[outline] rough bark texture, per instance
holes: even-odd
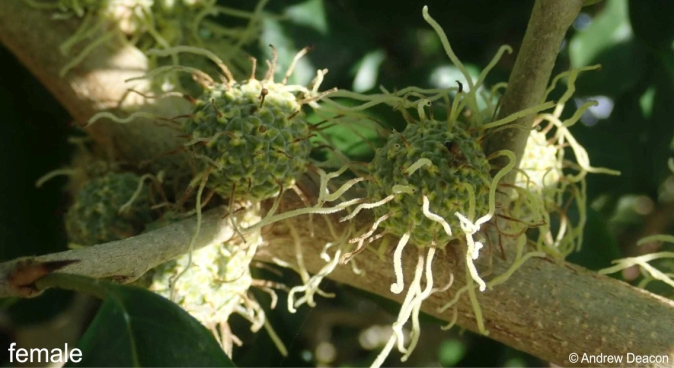
[[[558,364],[569,365],[568,356],[573,352],[580,354],[665,354],[674,363],[674,302],[658,297],[625,284],[563,262],[535,258],[528,261],[505,283],[478,296],[490,337],[521,350]],[[101,48],[62,80],[57,73],[68,59],[59,53],[58,46],[75,29],[71,23],[51,20],[48,13],[27,8],[21,0],[0,0],[0,39],[52,92],[78,121],[84,122],[95,113],[115,106],[129,87],[122,80],[144,73],[147,61],[130,48]],[[538,0],[521,53],[531,44],[540,44],[539,53],[548,55],[539,60],[532,56],[518,61],[511,82],[503,113],[528,107],[540,102],[541,88],[545,88],[563,34],[580,7],[580,1]],[[142,252],[155,255],[154,262],[169,255],[164,247],[177,242],[181,244],[192,235],[194,221],[187,221],[134,238],[91,248],[40,257],[39,261],[76,260],[80,262],[65,266],[61,271],[95,276],[128,276],[130,280],[138,276],[134,263],[110,262],[110,254],[133,260],[139,253],[120,252],[120,248],[130,244],[155,244],[158,248],[141,246]],[[177,143],[173,132],[150,123],[136,123],[128,125],[96,124],[89,131],[101,145],[114,148],[117,156],[138,161],[148,159],[173,149]],[[364,252],[355,259],[367,274],[363,277],[354,276],[349,267],[338,267],[330,278],[399,301],[405,295],[394,295],[388,289],[394,280],[390,257],[384,262],[370,252]],[[452,309],[440,315],[437,311],[465,282],[465,271],[456,252],[450,250],[437,256],[434,262],[436,285],[447,283],[449,271],[456,276],[454,286],[445,293],[435,294],[423,304],[423,311],[445,320],[452,319]],[[306,266],[314,273],[326,263],[317,256],[325,242],[331,240],[326,228],[316,216],[315,237],[309,237],[306,218],[294,218],[300,230]],[[296,259],[286,226],[277,223],[262,231],[267,245],[260,250],[257,258],[269,260],[272,256],[289,261]],[[526,141],[508,134],[520,135],[519,130],[508,130],[491,138],[497,147],[507,147],[520,154]],[[468,299],[465,295],[458,303],[458,325],[476,331],[476,321]],[[0,295],[17,295],[11,287],[11,274],[16,271],[17,261],[0,264]],[[215,234],[230,234],[218,215],[204,217],[204,239]],[[410,245],[403,256],[406,280],[411,279],[418,251]],[[514,258],[510,249],[506,262],[494,257],[493,275],[502,274]],[[151,107],[165,116],[174,114],[179,108],[164,105]],[[521,142],[519,149],[502,142]],[[292,196],[287,207],[300,205]],[[113,264],[129,266],[111,269]],[[536,79],[530,86],[525,80]],[[333,218],[336,228],[341,225]],[[530,124],[526,120],[517,124]]]
[[[629,352],[640,355],[667,355],[674,363],[674,302],[577,266],[547,258],[531,258],[508,281],[478,295],[489,337],[546,360],[562,365],[569,365],[568,357],[570,353],[586,354],[624,355]],[[37,257],[36,262],[75,260],[79,261],[58,271],[95,277],[110,277],[123,281],[132,281],[151,267],[185,252],[196,223],[192,218],[179,223],[136,237],[88,248]],[[405,294],[394,295],[388,290],[394,279],[391,251],[383,262],[375,253],[366,251],[358,255],[356,262],[367,274],[356,277],[349,266],[339,266],[329,277],[337,281],[401,302]],[[439,314],[438,309],[453,298],[458,289],[466,285],[462,253],[456,249],[448,249],[446,254],[438,253],[434,261],[435,286],[447,285],[450,272],[456,277],[453,286],[446,292],[434,294],[422,305],[423,311],[449,322],[453,316],[453,308]],[[300,235],[305,265],[310,272],[318,272],[326,263],[319,256],[325,243],[334,240],[322,222],[326,217],[314,217],[314,236],[310,236],[306,215],[292,219]],[[256,256],[257,260],[268,261],[275,257],[292,264],[296,262],[292,236],[287,225],[281,222],[262,229],[265,243]],[[198,248],[220,242],[233,236],[228,219],[222,219],[223,210],[215,209],[205,215],[200,237],[194,245]],[[20,295],[5,275],[21,271],[21,259],[0,264],[0,296]],[[465,292],[457,304],[457,324],[473,331],[478,331],[472,306]],[[414,247],[408,247],[402,258],[405,277],[408,284],[414,273],[418,252]],[[510,250],[505,261],[498,257],[493,257],[492,276],[503,274],[509,267],[515,255]],[[284,201],[283,207],[290,210],[304,205],[291,193]],[[363,227],[372,220],[366,215],[357,219]],[[342,225],[336,216],[330,219],[338,232]],[[488,269],[484,263],[479,265],[481,273]]]
[[[670,362],[674,362],[674,302],[633,287],[627,284],[595,273],[578,266],[547,258],[531,258],[506,282],[478,295],[489,337],[541,358],[563,366],[569,366],[568,356],[572,353],[624,355],[629,352],[641,355],[669,355]],[[361,277],[355,276],[349,267],[339,267],[329,277],[334,280],[401,302],[406,294],[393,295],[388,289],[394,281],[391,249],[384,263],[372,252],[363,252],[356,258],[359,267],[368,273]],[[446,292],[434,294],[422,305],[423,311],[448,322],[452,319],[453,309],[439,314],[438,309],[454,297],[457,290],[466,284],[466,274],[460,251],[450,249],[444,254],[438,253],[434,262],[434,282],[437,288],[448,283],[449,271],[455,275],[454,286]],[[295,256],[291,246],[276,246],[291,243],[292,239],[284,227],[273,227],[265,236],[266,240],[274,239],[270,246],[265,247],[258,258],[265,259],[265,253],[292,262]],[[304,255],[307,268],[315,272],[326,263],[318,257],[322,245],[330,239],[328,234],[315,233],[315,237],[323,240],[311,239],[306,228],[302,232]],[[473,331],[478,331],[473,309],[465,292],[459,301],[457,324]],[[405,279],[408,283],[413,276],[418,254],[414,247],[408,247],[403,257]],[[493,258],[493,275],[504,274],[516,256],[510,251],[505,262],[497,256]],[[298,218],[297,227],[307,224],[304,219]],[[482,264],[479,270],[487,270],[486,265]],[[317,220],[316,231],[322,227]],[[598,364],[576,364],[594,366]]]

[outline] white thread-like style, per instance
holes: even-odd
[[[425,269],[426,285],[424,289],[413,301],[414,306],[412,310],[412,329],[410,335],[410,341],[406,349],[399,350],[404,353],[403,357],[401,359],[402,363],[406,361],[415,349],[421,334],[419,319],[420,309],[423,301],[427,299],[430,295],[437,291],[433,287],[434,285],[432,267],[432,262],[437,248],[431,247],[428,251],[425,263]]]
[[[466,260],[466,265],[471,278],[478,283],[480,291],[486,291],[486,284],[483,279],[479,275],[473,260],[477,259],[476,255],[480,256],[474,241],[473,236],[480,229],[477,225],[471,222],[468,218],[457,212],[455,215],[459,218],[462,230],[464,231],[466,237],[467,249],[465,260]]]
[[[406,232],[400,239],[396,248],[394,252],[393,259],[394,272],[396,277],[396,282],[391,285],[390,289],[392,293],[397,294],[401,293],[404,288],[404,279],[402,265],[402,253],[406,244],[408,243],[410,237],[410,233]]]
[[[366,203],[358,205],[351,214],[340,219],[340,222],[346,221],[351,219],[355,217],[361,210],[365,209],[369,209],[380,206],[390,201],[394,198],[394,194],[389,196],[379,201],[372,203]]]
[[[424,215],[431,220],[440,223],[443,227],[445,231],[448,236],[452,236],[452,232],[451,227],[448,222],[444,220],[441,216],[431,212],[429,209],[430,203],[427,196],[423,194],[423,201],[422,210]]]
[[[288,297],[288,309],[291,313],[295,313],[298,307],[305,303],[311,307],[315,307],[315,302],[312,296],[317,293],[325,297],[334,297],[334,294],[330,294],[320,291],[319,285],[325,277],[334,271],[338,264],[341,256],[341,249],[337,249],[335,253],[330,260],[319,272],[312,276],[302,285],[293,287],[289,292]],[[295,294],[303,291],[306,294],[297,300],[294,299]]]
[[[386,344],[371,366],[371,368],[379,368],[383,364],[385,359],[387,358],[399,337],[395,332],[398,326],[402,327],[409,318],[411,309],[410,306],[420,287],[420,282],[424,269],[424,260],[423,255],[420,255],[416,266],[413,280],[408,289],[407,294],[401,306],[397,320],[393,325],[394,332]]]
[[[132,197],[125,203],[119,208],[118,213],[122,213],[130,208],[133,203],[140,195],[142,191],[144,183],[145,180],[150,179],[154,177],[152,174],[144,174],[144,175],[140,177],[138,185]]]

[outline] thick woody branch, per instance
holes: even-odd
[[[674,319],[670,318],[674,310],[674,302],[571,264],[548,258],[530,258],[506,282],[477,295],[489,337],[507,345],[562,366],[569,366],[568,354],[576,353],[625,355],[629,352],[640,355],[668,355],[670,363],[674,361]],[[335,280],[399,302],[403,301],[406,292],[396,295],[389,292],[390,285],[396,281],[392,265],[392,252],[386,255],[384,262],[374,252],[364,251],[354,259],[367,274],[360,276],[354,275],[350,267],[340,266],[328,277]],[[423,311],[447,322],[453,319],[453,308],[441,314],[438,309],[451,300],[459,289],[466,285],[464,255],[460,249],[448,249],[445,254],[439,253],[434,261],[434,283],[437,288],[447,284],[450,272],[455,276],[454,284],[447,292],[434,294],[421,305]],[[291,262],[296,258],[291,246],[292,238],[287,232],[287,227],[273,227],[266,235],[266,239],[273,240],[257,257],[264,260],[272,256]],[[329,238],[328,234],[316,233],[312,240],[306,228],[301,232],[305,265],[314,273],[326,263],[319,256],[322,246]],[[457,304],[457,325],[478,332],[473,308],[465,292]],[[419,250],[408,246],[402,258],[406,282],[410,281],[415,269]],[[507,271],[515,256],[513,247],[507,247],[507,261],[494,255],[490,279]],[[483,261],[478,266],[481,274],[491,268]],[[307,222],[301,218],[296,218],[296,228]],[[318,220],[315,231],[323,227]]]
[[[478,295],[489,336],[508,345],[556,363],[566,365],[569,353],[638,354],[666,354],[674,362],[674,303],[617,281],[560,261],[535,258],[529,260],[505,283]],[[73,23],[52,20],[49,13],[27,8],[21,0],[0,1],[0,39],[52,92],[79,122],[85,122],[95,113],[115,107],[130,86],[122,81],[146,72],[147,60],[134,49],[123,45],[101,47],[63,79],[57,73],[71,59],[60,54],[58,47],[74,30]],[[39,291],[31,289],[31,278],[47,269],[96,277],[111,277],[121,281],[129,281],[138,277],[149,268],[184,253],[194,230],[195,220],[187,220],[178,224],[125,240],[93,247],[0,264],[0,296],[29,296]],[[503,115],[538,104],[549,78],[560,43],[568,26],[580,9],[581,0],[538,0],[503,104]],[[137,162],[155,157],[175,148],[178,142],[171,131],[146,121],[126,125],[96,124],[89,131],[102,146],[114,149],[117,158]],[[349,267],[340,267],[329,277],[400,302],[403,295],[393,295],[388,289],[394,280],[390,256],[383,262],[376,256],[366,251],[355,258],[367,276],[355,277]],[[454,286],[445,293],[435,294],[423,304],[423,311],[445,320],[452,320],[452,309],[441,314],[436,309],[447,302],[465,282],[465,270],[458,253],[449,248],[446,254],[435,257],[436,285],[447,283],[449,271],[456,276]],[[317,272],[325,263],[319,257],[320,249],[331,237],[317,215],[314,238],[309,235],[306,218],[300,217],[294,219],[300,232],[306,266],[310,272]],[[256,256],[264,261],[276,257],[292,263],[295,259],[291,238],[283,224],[274,224],[263,230],[266,244]],[[230,238],[231,232],[220,211],[204,215],[200,237],[195,248]],[[521,155],[527,135],[516,128],[491,136],[490,146],[493,150],[508,148]],[[467,297],[462,297],[457,304],[457,324],[468,329],[477,330],[475,318]],[[179,115],[184,107],[175,107],[176,100],[164,104],[145,107],[163,116]],[[408,246],[403,258],[405,275],[412,275],[417,257],[417,249]],[[506,262],[495,256],[492,275],[503,274],[515,257],[509,249]],[[122,107],[128,109],[145,102],[126,100]],[[530,120],[523,119],[517,125],[530,128]],[[290,207],[302,205],[289,196]],[[172,163],[176,158],[170,157],[163,165]],[[26,264],[34,266],[25,274]],[[341,225],[333,218],[334,227]]]
[[[640,355],[668,355],[674,362],[674,302],[570,264],[547,258],[532,258],[516,271],[508,281],[477,295],[489,337],[528,353],[561,365],[570,365],[567,359],[570,353],[607,354],[624,355],[629,352]],[[186,220],[180,223],[136,237],[88,248],[37,257],[34,262],[77,261],[57,271],[95,277],[111,277],[121,281],[133,281],[153,266],[186,252],[196,221]],[[392,294],[389,289],[395,281],[390,252],[383,262],[376,254],[366,251],[354,258],[366,275],[354,275],[350,266],[340,266],[328,277],[344,283],[399,302],[404,298],[404,294]],[[455,278],[453,286],[446,292],[434,294],[422,304],[422,311],[446,321],[453,320],[453,307],[441,314],[437,309],[447,303],[466,282],[463,255],[458,249],[447,249],[445,254],[440,253],[434,261],[435,285],[440,286],[447,284],[451,272]],[[299,231],[305,265],[310,272],[318,272],[326,263],[318,256],[326,243],[334,240],[322,221],[330,220],[338,232],[342,224],[336,218],[314,217],[314,235],[310,236],[306,217],[297,217],[291,220]],[[292,264],[296,262],[293,239],[286,224],[282,222],[265,227],[262,232],[265,243],[259,250],[256,259],[269,262],[273,256]],[[200,236],[195,244],[196,248],[225,241],[232,236],[229,219],[222,219],[223,210],[216,209],[204,216]],[[0,264],[0,296],[25,296],[17,291],[30,290],[29,285],[11,285],[12,273],[21,272],[25,262],[17,260]],[[477,332],[477,325],[471,304],[465,292],[456,305],[458,325]],[[402,259],[407,282],[413,274],[418,255],[415,247],[408,247]],[[507,261],[494,256],[490,278],[505,273],[515,257],[514,252],[507,252]],[[283,200],[287,209],[304,206],[292,193]],[[359,217],[359,225],[364,226],[372,219]],[[489,266],[479,264],[481,273],[485,273]]]

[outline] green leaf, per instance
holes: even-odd
[[[654,92],[652,112],[648,119],[648,133],[645,139],[645,148],[642,152],[648,159],[643,166],[646,171],[643,173],[647,175],[648,189],[656,189],[671,173],[667,167],[667,160],[674,152],[670,146],[674,135],[674,124],[672,124],[672,117],[674,113],[674,79],[671,73],[672,65],[667,65],[663,66],[657,65],[654,72]],[[668,50],[670,54],[672,50]]]
[[[308,0],[303,3],[287,8],[286,13],[290,20],[291,21],[296,24],[306,26],[315,30],[324,35],[328,33],[328,27],[323,0]]]
[[[82,360],[76,363],[70,361],[66,366],[154,366],[216,366],[235,367],[233,363],[225,354],[210,332],[195,319],[177,305],[166,299],[147,290],[132,286],[119,285],[111,282],[72,275],[59,274],[54,285],[86,292],[105,299],[102,306],[76,347],[82,351]]]
[[[365,160],[369,160],[374,153],[371,147],[372,143],[377,144],[384,133],[380,132],[384,128],[380,128],[375,122],[383,120],[374,113],[369,112],[358,116],[348,116],[341,119],[338,124],[327,123],[327,128],[321,130],[321,135],[312,138],[312,142],[319,144],[327,144],[337,149],[352,159]],[[330,112],[322,112],[319,114],[314,111],[307,114],[307,121],[313,124],[318,124],[323,121],[333,119],[337,114]],[[350,100],[339,100],[339,102],[348,107],[358,105],[358,103]]]
[[[664,50],[670,46],[674,37],[674,2],[670,1],[648,0],[642,0],[638,1],[629,1],[629,16],[633,31],[636,37],[650,47],[654,51]]]
[[[353,91],[358,93],[365,92],[376,87],[380,66],[384,61],[386,56],[384,50],[378,49],[366,54],[356,66],[357,72],[356,72],[353,84]]]
[[[589,26],[576,34],[570,41],[569,50],[570,61],[573,68],[597,64],[602,64],[602,69],[597,73],[586,73],[578,80],[577,87],[580,95],[599,95],[618,96],[628,90],[638,82],[642,76],[644,67],[644,49],[635,39],[628,18],[627,0],[608,0],[604,10],[597,16],[593,20]],[[610,76],[621,76],[614,79]]]
[[[633,33],[628,21],[626,0],[608,0],[605,9],[593,19],[591,24],[586,28],[574,35],[570,43],[570,54],[571,62],[573,67],[579,67],[593,64],[593,60],[601,53],[613,47],[617,44],[626,42],[633,39]]]
[[[670,79],[674,79],[674,44],[672,48],[665,50],[658,54],[659,58],[669,75]]]
[[[3,310],[8,308],[15,304],[19,301],[21,300],[21,298],[15,297],[10,297],[8,298],[0,298],[0,309],[2,309]]]
[[[36,298],[24,299],[20,299],[8,305],[7,312],[9,319],[14,326],[31,326],[38,325],[52,319],[64,310],[71,304],[74,293],[69,291],[55,289],[45,290],[43,294]]]

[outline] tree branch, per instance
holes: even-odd
[[[181,115],[191,111],[191,105],[184,99],[176,97],[154,100],[129,92],[131,88],[140,91],[149,91],[149,81],[140,80],[129,83],[124,80],[145,75],[148,70],[148,61],[144,54],[137,49],[121,41],[109,42],[98,47],[63,78],[59,74],[62,68],[80,52],[83,47],[73,48],[66,57],[58,47],[73,34],[78,26],[78,19],[60,20],[52,19],[50,11],[42,11],[31,8],[21,0],[0,1],[0,41],[31,71],[68,111],[77,123],[84,126],[95,113],[106,111],[123,116],[131,111],[142,110],[157,116],[170,117]],[[102,120],[85,128],[98,144],[108,149],[115,160],[137,163],[151,160],[157,170],[168,170],[177,166],[182,156],[178,154],[166,155],[178,147],[181,141],[176,131],[154,123],[148,119],[138,118],[131,124],[121,124]]]
[[[639,354],[666,354],[674,362],[674,303],[617,281],[566,263],[548,259],[534,258],[529,260],[505,283],[478,296],[490,337],[521,350],[559,364],[567,364],[568,353]],[[52,20],[48,14],[25,7],[21,1],[0,1],[0,40],[16,54],[68,109],[76,120],[84,122],[97,112],[113,107],[130,87],[122,80],[144,73],[148,64],[142,56],[129,47],[103,48],[87,59],[63,80],[57,73],[68,60],[60,54],[57,46],[73,32],[73,23]],[[126,240],[83,249],[38,257],[37,263],[68,260],[78,262],[59,266],[63,272],[99,277],[115,277],[123,282],[135,279],[150,267],[185,252],[196,223],[192,219]],[[570,14],[580,9],[580,1],[538,1],[504,101],[503,114],[534,105],[540,101],[564,32],[572,20]],[[114,148],[118,156],[135,162],[152,158],[174,148],[178,143],[171,131],[146,122],[126,125],[98,124],[88,130],[101,145]],[[328,277],[400,302],[403,295],[390,294],[389,287],[394,281],[390,254],[384,262],[366,250],[355,259],[368,275],[356,278],[348,267],[339,267]],[[453,312],[439,313],[437,308],[447,302],[466,281],[462,257],[450,250],[435,259],[436,285],[446,284],[450,270],[456,276],[455,285],[446,292],[432,295],[422,306],[424,311],[445,320],[451,320]],[[319,256],[322,246],[331,239],[326,227],[317,226],[312,238],[304,217],[293,218],[300,233],[306,266],[310,272],[317,272],[325,263]],[[267,245],[259,251],[257,257],[265,261],[275,257],[291,262],[295,260],[291,237],[282,224],[274,224],[262,230]],[[204,216],[201,233],[196,246],[226,240],[232,233],[216,211]],[[22,264],[17,260],[0,264],[0,296],[21,295],[11,286],[12,276]],[[507,130],[508,134],[494,134],[491,139],[493,149],[508,147],[521,155],[524,142],[518,130]],[[457,324],[474,331],[477,327],[471,304],[465,295],[457,303]],[[408,247],[402,259],[406,275],[412,275],[417,257],[415,247]],[[507,262],[494,257],[493,274],[503,274],[514,258],[512,247],[508,247]],[[151,107],[156,112],[167,115],[178,109],[165,105]],[[301,202],[291,197],[284,199],[291,206],[302,206]],[[359,218],[361,226],[372,220]],[[342,225],[332,217],[335,228]],[[527,119],[517,123],[528,127]]]
[[[501,100],[501,108],[497,117],[501,118],[542,103],[558,53],[569,26],[578,15],[583,5],[583,0],[536,0],[532,12],[523,41],[517,55],[516,61],[510,76],[507,89]],[[535,114],[528,116],[521,118],[510,124],[513,128],[499,130],[489,136],[485,142],[485,150],[487,154],[505,149],[513,151],[518,159],[515,167],[518,167],[528,139]],[[503,182],[512,183],[517,171],[513,171],[504,178]]]
[[[506,282],[478,295],[489,337],[543,359],[562,365],[570,364],[567,359],[570,353],[607,354],[624,355],[629,352],[640,355],[668,355],[674,362],[674,302],[577,266],[547,258],[531,258]],[[57,271],[95,277],[112,277],[120,281],[133,281],[154,266],[186,252],[196,223],[193,218],[143,235],[102,245],[37,257],[36,262],[78,261]],[[366,251],[354,258],[366,275],[356,276],[348,266],[338,266],[329,278],[399,302],[404,298],[404,294],[392,294],[388,289],[395,280],[390,253],[383,262],[376,254]],[[434,294],[422,304],[422,311],[446,321],[453,320],[453,308],[441,314],[438,309],[454,297],[457,291],[466,284],[463,254],[455,249],[448,249],[446,253],[438,255],[434,262],[435,285],[447,285],[450,272],[455,278],[453,286],[446,292]],[[325,243],[334,241],[328,229],[320,222],[329,219],[338,233],[344,224],[331,217],[316,217],[313,238],[305,217],[291,218],[299,233],[305,265],[310,272],[317,273],[326,263],[319,256]],[[256,259],[266,261],[278,258],[292,264],[296,262],[293,237],[283,222],[263,228],[264,246],[260,247]],[[222,219],[223,210],[217,209],[205,214],[195,249],[227,240],[233,235],[228,218]],[[457,324],[473,331],[478,331],[471,303],[465,292],[457,304]],[[15,292],[23,288],[8,287],[7,269],[16,271],[22,264],[20,259],[0,264],[0,297],[25,295]],[[403,269],[408,281],[416,265],[417,249],[409,246],[403,257]],[[502,275],[510,266],[516,254],[507,250],[507,261],[494,256],[492,275]],[[291,209],[305,206],[293,193],[284,198],[283,207]],[[371,218],[357,217],[358,227],[371,223]],[[477,266],[483,271],[488,268],[483,262]],[[303,187],[316,191],[308,182]],[[237,220],[246,215],[238,214]]]
[[[0,264],[0,298],[9,296],[30,297],[38,295],[40,291],[35,288],[33,284],[43,273],[32,271],[40,265],[60,264],[67,262],[64,266],[57,268],[62,272],[87,276],[95,278],[108,278],[121,283],[133,282],[152,268],[188,252],[190,242],[196,227],[196,218],[191,218],[181,222],[150,232],[122,240],[104,244],[35,257],[22,258]],[[215,244],[221,244],[226,241],[237,241],[233,236],[234,232],[228,225],[229,217],[222,216],[228,212],[218,208],[204,214],[198,235],[193,246],[194,250]],[[235,213],[235,221],[239,221],[247,212]]]

